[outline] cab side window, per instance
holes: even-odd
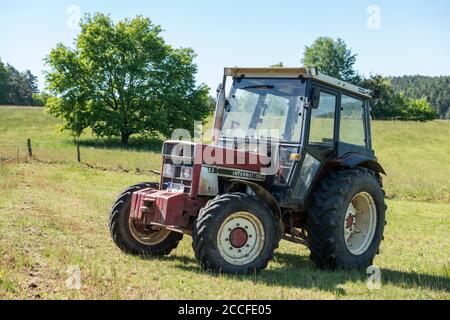
[[[341,102],[340,137],[340,141],[346,143],[361,146],[366,146],[366,141],[364,123],[364,101],[362,100],[347,96],[342,94]]]
[[[336,108],[337,96],[326,92],[320,91],[320,100],[318,108],[312,110],[310,130],[310,135],[309,140],[310,144],[324,144],[331,145],[333,144],[334,134],[335,112]]]

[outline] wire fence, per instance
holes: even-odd
[[[28,139],[23,141],[13,140],[0,140],[0,165],[19,163],[27,163],[32,161],[51,164],[77,164],[84,165],[91,168],[102,170],[143,173],[151,173],[158,174],[160,169],[160,154],[154,151],[117,147],[108,143],[97,142],[92,146],[73,142],[43,141]]]

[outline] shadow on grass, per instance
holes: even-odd
[[[309,289],[317,289],[334,293],[340,295],[346,295],[346,290],[340,286],[350,282],[355,283],[360,282],[365,284],[367,280],[367,276],[365,272],[357,271],[326,271],[316,268],[307,256],[296,255],[284,253],[276,253],[274,261],[282,267],[264,270],[259,274],[246,276],[230,275],[229,278],[241,281],[250,280],[257,284],[265,284],[271,286],[280,286]],[[450,292],[450,279],[443,276],[436,276],[411,272],[382,269],[382,285],[392,285],[403,288],[417,288],[435,290]],[[191,263],[197,264],[196,260],[189,257],[171,256],[163,259],[178,260],[183,264],[176,266],[182,270],[196,273],[203,272],[200,267],[191,265]],[[220,276],[219,274],[207,273],[216,276]]]
[[[129,141],[128,145],[123,145],[120,139],[116,138],[83,138],[78,140],[78,144],[82,147],[92,148],[99,149],[120,150],[131,151],[140,151],[161,152],[162,145],[164,140],[162,138],[154,137],[156,138],[146,137],[131,137]]]

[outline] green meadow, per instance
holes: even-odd
[[[109,208],[118,193],[127,186],[143,181],[157,181],[159,177],[150,171],[160,169],[160,141],[133,138],[129,147],[124,148],[115,140],[95,138],[88,132],[79,138],[82,163],[77,163],[75,142],[69,133],[58,131],[59,121],[38,108],[0,107],[0,157],[3,161],[0,167],[0,299],[267,299],[450,299],[450,121],[414,122],[373,122],[374,148],[388,175],[384,180],[388,201],[387,224],[380,254],[374,262],[381,270],[382,288],[371,291],[367,285],[367,275],[363,272],[332,272],[319,270],[308,260],[308,249],[286,242],[282,243],[269,267],[258,275],[248,276],[216,275],[202,272],[194,258],[189,237],[185,237],[178,248],[168,257],[148,260],[123,254],[110,239],[107,222]],[[74,267],[80,270],[81,288],[68,288]],[[34,160],[26,156],[26,141],[29,137],[32,142]],[[204,128],[211,128],[210,120]]]

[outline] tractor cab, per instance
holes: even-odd
[[[273,179],[269,179],[273,186],[285,187],[289,189],[288,198],[278,199],[285,204],[303,204],[310,192],[314,182],[323,168],[337,165],[338,162],[351,167],[358,164],[368,167],[378,172],[385,173],[376,161],[371,142],[370,117],[370,106],[371,92],[364,89],[321,74],[314,69],[309,70],[302,68],[226,68],[224,79],[218,90],[218,101],[214,125],[214,140],[217,145],[232,148],[238,148],[257,151],[261,149],[271,154],[274,168]]]

